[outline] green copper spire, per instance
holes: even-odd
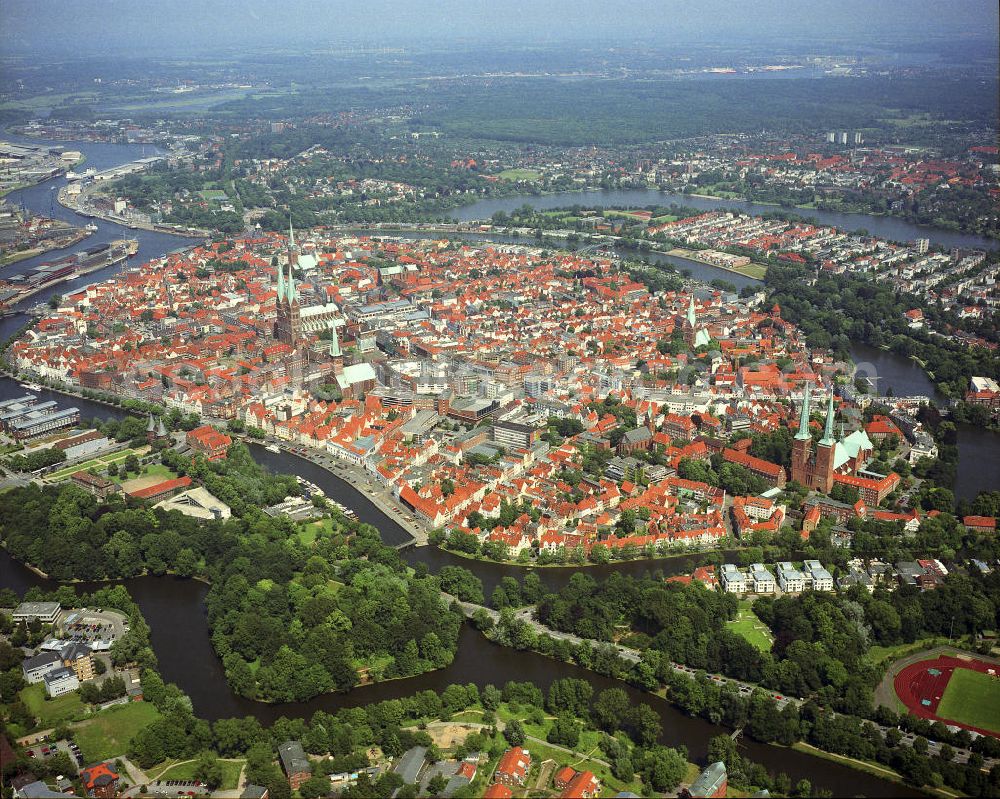
[[[336,324],[331,323],[330,327],[331,333],[331,339],[329,353],[331,357],[341,357],[341,352]]]
[[[284,266],[278,264],[277,271],[277,290],[278,296],[277,300],[279,304],[283,300],[285,295],[284,280]]]
[[[805,386],[800,416],[799,430],[795,437],[796,439],[805,440],[811,438],[809,430],[809,415],[810,399],[812,384],[808,382]]]
[[[691,327],[694,328],[696,321],[695,300],[693,292],[690,297],[690,301],[688,310],[687,315],[687,320]]]
[[[834,402],[832,389],[829,398],[827,413],[823,438],[820,440],[819,444],[825,446],[831,446],[835,443],[834,432],[834,423],[835,419]]]
[[[290,263],[288,267],[289,272],[287,282],[287,286],[286,291],[289,304],[290,304],[296,301],[296,292],[295,279],[293,273],[293,269]]]

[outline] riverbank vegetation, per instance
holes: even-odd
[[[509,647],[534,650],[659,693],[689,714],[742,731],[755,740],[789,746],[800,740],[827,752],[887,765],[913,785],[947,785],[971,795],[992,795],[1000,781],[1000,766],[987,775],[980,771],[983,756],[1000,756],[1000,741],[985,736],[973,740],[967,731],[951,732],[942,724],[872,706],[872,690],[882,671],[863,658],[870,641],[878,636],[905,637],[907,624],[916,617],[923,630],[951,623],[944,616],[956,602],[967,601],[975,608],[961,620],[970,629],[997,612],[990,598],[1000,595],[993,584],[977,589],[975,600],[957,600],[964,587],[959,579],[946,594],[899,589],[900,601],[880,590],[873,597],[858,589],[845,598],[814,594],[770,600],[771,607],[754,607],[776,637],[771,652],[763,654],[734,634],[719,636],[717,617],[710,615],[718,596],[695,586],[651,584],[615,575],[599,587],[587,575],[577,575],[560,593],[546,596],[538,606],[569,601],[568,614],[585,626],[614,631],[610,636],[619,644],[642,649],[642,660],[634,665],[624,660],[611,642],[578,644],[534,632],[525,620],[503,611],[498,625],[483,615],[473,619],[490,638]],[[742,692],[737,684],[709,676],[715,670],[745,681],[770,681],[797,686],[808,699],[799,707],[789,702],[779,709],[780,687]],[[896,727],[949,745],[942,753],[928,760],[915,749],[898,745],[902,734]],[[635,624],[624,610],[610,626],[602,619],[629,606],[630,597],[643,625]],[[973,756],[966,766],[953,762],[950,747],[972,748]],[[674,670],[671,659],[691,658],[686,673]],[[661,609],[669,612],[669,623],[657,626],[656,615]],[[679,594],[664,601],[662,594]],[[898,633],[893,620],[901,619]]]
[[[894,591],[852,589],[844,594],[808,592],[799,596],[759,597],[752,608],[775,642],[766,649],[755,647],[726,625],[738,612],[737,597],[706,590],[699,584],[666,583],[615,574],[599,582],[585,574],[575,574],[561,591],[544,595],[537,605],[537,618],[548,627],[590,639],[623,645],[649,654],[647,665],[669,661],[765,686],[792,696],[811,697],[823,706],[862,716],[871,711],[871,694],[882,674],[865,655],[873,644],[888,646],[937,635],[971,636],[994,625],[1000,606],[1000,582],[992,575],[973,577],[952,574],[936,591],[922,591],[906,585]],[[669,676],[669,669],[658,676]]]
[[[206,599],[213,643],[226,668],[227,677],[238,694],[266,701],[300,701],[330,690],[348,690],[360,681],[408,676],[449,664],[455,653],[462,617],[444,604],[438,577],[409,570],[394,550],[382,544],[376,529],[328,510],[335,522],[308,545],[301,542],[299,526],[284,516],[273,517],[260,510],[300,492],[293,477],[270,475],[254,462],[244,444],[234,444],[224,460],[208,461],[165,450],[163,460],[176,473],[194,478],[233,509],[232,519],[200,521],[177,513],[151,509],[116,495],[102,502],[73,484],[41,488],[34,484],[0,495],[0,519],[4,542],[11,554],[59,580],[122,578],[146,573],[201,577],[213,585]]]
[[[932,328],[969,330],[995,343],[1000,342],[1000,329],[980,330],[976,324],[960,320],[954,313],[926,303],[919,298],[896,292],[890,285],[854,275],[815,274],[806,267],[770,265],[765,279],[769,303],[776,302],[781,306],[782,318],[799,327],[806,336],[806,345],[812,349],[831,349],[839,359],[849,360],[850,341],[860,341],[875,347],[887,348],[900,355],[917,359],[933,377],[937,388],[948,397],[963,397],[973,374],[1000,379],[1000,354],[985,347],[972,347],[929,331],[911,329],[905,311],[921,307]]]

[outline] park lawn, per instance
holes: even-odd
[[[765,652],[769,652],[773,643],[773,637],[765,625],[761,622],[752,609],[752,603],[742,599],[739,605],[739,609],[736,619],[727,623],[731,630],[742,637],[759,650]]]
[[[43,681],[23,688],[19,695],[31,714],[38,719],[38,729],[47,729],[55,726],[62,722],[66,722],[86,716],[86,710],[77,692],[71,692],[52,699],[47,699]]]
[[[749,277],[761,280],[765,278],[767,270],[767,265],[755,263],[751,263],[741,267],[738,267],[736,271]]]
[[[223,778],[220,786],[220,790],[232,790],[237,788],[240,771],[245,761],[241,760],[236,761],[220,760]],[[156,779],[167,780],[194,780],[197,763],[193,761],[171,766],[161,773]]]
[[[522,168],[516,168],[514,169],[508,169],[501,172],[496,176],[503,180],[516,181],[536,181],[541,177],[541,173],[535,170]]]
[[[334,520],[331,518],[324,518],[313,522],[306,523],[300,526],[297,533],[298,538],[303,545],[310,547],[321,533],[332,534],[334,531]]]
[[[172,470],[168,467],[162,464],[150,464],[143,467],[141,472],[138,477],[159,477],[164,480],[173,479],[178,477],[177,473]],[[120,484],[127,480],[139,479],[134,473],[129,473],[129,476],[124,478],[119,474],[112,478],[113,481]]]
[[[99,471],[104,471],[110,463],[119,463],[127,459],[129,455],[134,454],[139,458],[139,452],[128,447],[127,449],[103,455],[92,459],[80,464],[62,469],[46,477],[47,481],[55,481],[67,479],[73,474],[79,471],[87,471],[93,468]]]
[[[75,738],[83,753],[86,762],[90,763],[117,757],[126,753],[130,741],[140,730],[160,718],[160,713],[152,704],[142,701],[116,706],[103,711],[74,728]]]
[[[888,661],[894,661],[919,651],[950,643],[946,637],[941,636],[926,638],[913,642],[887,646],[872,645],[864,656],[865,660],[877,666]]]
[[[680,217],[676,215],[666,214],[656,217],[654,217],[651,222],[660,224],[668,222],[672,222],[677,221]]]
[[[938,706],[936,715],[946,720],[958,722],[993,732],[1000,732],[1000,678],[985,673],[962,668],[956,668],[947,684],[944,694]]]

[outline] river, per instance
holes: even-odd
[[[439,690],[451,683],[501,684],[509,679],[530,680],[545,688],[556,678],[572,676],[590,681],[597,690],[623,684],[567,664],[556,662],[532,653],[516,652],[492,644],[465,625],[456,659],[448,668],[417,677],[360,688],[348,694],[317,697],[309,702],[286,705],[265,705],[235,696],[226,684],[222,666],[211,647],[204,607],[207,585],[171,577],[147,577],[126,581],[151,626],[153,642],[165,679],[176,683],[190,696],[199,715],[209,719],[250,714],[267,723],[282,715],[308,717],[317,710],[329,710],[408,695],[420,690]],[[899,796],[920,794],[860,772],[792,751],[745,741],[741,743],[746,755],[775,771],[785,771],[795,780],[806,778],[837,795]],[[329,496],[354,509],[361,521],[377,526],[387,543],[401,543],[409,537],[398,524],[371,504],[360,492],[314,464],[284,453],[274,454],[254,446],[254,457],[273,470],[299,474],[321,486]],[[510,203],[506,210],[536,200],[548,207],[576,202],[642,205],[675,202],[696,205],[693,200],[650,191],[591,193],[537,198],[530,197],[480,202],[461,211],[466,218],[484,217],[504,208],[493,203]],[[655,707],[663,722],[663,744],[687,746],[694,759],[704,759],[710,737],[725,731],[704,721],[687,718],[664,701],[624,685],[634,701],[646,701]],[[77,247],[39,257],[43,261],[112,238],[134,237],[140,240],[138,262],[157,257],[189,243],[177,237],[129,229],[99,221],[99,232]],[[465,559],[431,548],[405,550],[404,557],[411,563],[422,561],[435,571],[448,564],[465,565],[482,579],[487,596],[505,575],[523,576],[523,569]],[[54,189],[65,181],[61,178],[10,195],[12,203],[23,199],[27,207],[80,225],[87,221],[54,202]],[[88,156],[87,166],[106,168],[142,157],[141,146],[60,142],[63,146],[79,149]],[[618,563],[588,568],[587,573],[599,577],[615,571],[638,575],[657,569],[667,574],[690,571],[695,558],[680,558],[661,561]],[[0,585],[22,592],[33,585],[52,586],[0,550]],[[103,405],[46,391],[43,397],[78,406],[84,416],[108,418],[121,412]],[[568,581],[576,569],[537,569],[545,584],[555,590]],[[105,278],[122,267],[114,267],[53,289],[52,294]],[[0,340],[7,337],[25,322],[24,316],[0,320]],[[12,379],[0,377],[0,400],[24,393]],[[674,264],[694,270],[690,262],[672,258]],[[723,276],[739,285],[738,276],[721,273],[713,276]],[[13,274],[33,262],[14,264]],[[864,226],[877,233],[872,223]],[[900,238],[917,236],[911,232]]]
[[[954,490],[956,498],[971,500],[980,492],[1000,490],[1000,433],[961,423],[957,423],[959,459]],[[884,396],[891,387],[894,396],[927,396],[939,403],[945,400],[923,369],[912,360],[893,352],[857,342],[851,345],[851,356],[862,373],[875,379],[878,394]]]
[[[191,698],[196,714],[211,721],[219,718],[251,715],[268,725],[281,716],[309,718],[317,711],[336,712],[339,708],[359,706],[429,690],[440,692],[451,683],[501,686],[508,680],[531,681],[544,691],[556,679],[572,677],[588,681],[598,691],[614,687],[624,688],[633,702],[646,702],[659,714],[663,731],[659,741],[666,746],[686,746],[692,759],[704,762],[710,738],[728,731],[700,719],[689,718],[658,697],[640,691],[616,680],[529,652],[520,652],[493,644],[467,624],[463,625],[455,660],[448,667],[419,676],[362,687],[345,694],[327,694],[302,703],[267,705],[233,695],[227,683],[222,666],[211,647],[203,601],[208,589],[203,583],[171,577],[145,577],[124,581],[151,627],[153,643],[164,679],[180,686]],[[795,781],[806,779],[838,796],[921,796],[918,792],[806,754],[741,739],[741,753],[776,773],[783,770]],[[21,593],[34,585],[50,589],[54,583],[43,580],[0,549],[0,569],[3,585]],[[78,590],[92,590],[92,585],[80,584]]]
[[[700,197],[664,192],[654,189],[623,189],[619,190],[582,190],[543,195],[523,195],[511,197],[485,199],[454,210],[451,217],[459,221],[489,220],[497,211],[510,212],[526,204],[541,210],[579,205],[586,207],[641,208],[654,205],[664,206],[675,204],[703,210],[732,209],[754,214],[765,214],[786,211],[817,219],[821,224],[834,226],[848,232],[863,229],[876,236],[892,241],[909,242],[919,238],[928,238],[932,243],[947,247],[994,249],[1000,248],[1000,242],[981,236],[914,224],[895,217],[825,211],[814,209],[786,209],[779,206],[719,198]]]

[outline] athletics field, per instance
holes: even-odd
[[[919,660],[904,667],[895,676],[893,683],[896,695],[913,715],[958,726],[984,734],[1000,737],[1000,666],[970,656],[943,656]]]

